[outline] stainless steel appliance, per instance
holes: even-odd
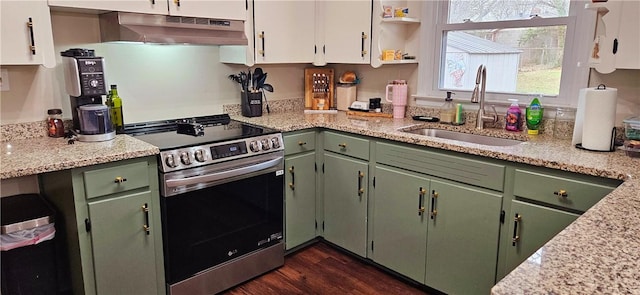
[[[108,109],[102,103],[102,95],[107,94],[104,71],[104,58],[95,56],[94,50],[88,49],[73,48],[61,53],[63,62],[66,90],[70,97],[72,113],[73,125],[72,131],[76,134],[78,140],[91,142],[112,140],[116,133],[113,127]]]
[[[284,264],[283,226],[284,188],[284,148],[281,133],[275,130],[253,126],[230,120],[228,115],[217,115],[186,120],[172,120],[125,125],[125,132],[160,148],[159,171],[166,281],[169,294],[210,294],[217,293]]]

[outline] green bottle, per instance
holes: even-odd
[[[539,133],[539,129],[542,122],[543,114],[543,109],[538,99],[539,98],[534,98],[531,103],[526,109],[526,114],[525,114],[528,131],[528,135],[536,135]]]
[[[117,85],[111,85],[111,88],[109,96],[107,99],[110,108],[110,112],[113,125],[115,130],[117,134],[123,133],[124,129],[122,109],[122,101],[118,94],[117,89]]]

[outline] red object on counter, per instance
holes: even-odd
[[[48,130],[48,137],[64,137],[65,133],[63,121],[61,115],[63,110],[59,109],[49,109],[48,112],[47,124]]]

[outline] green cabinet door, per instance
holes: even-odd
[[[316,192],[315,153],[306,153],[285,157],[285,239],[286,249],[288,250],[315,238],[315,212]]]
[[[91,225],[90,233],[92,242],[93,258],[97,294],[159,294],[164,292],[157,289],[156,266],[154,236],[161,234],[161,227],[150,227],[148,235],[143,227],[153,220],[153,215],[160,212],[147,211],[143,210],[143,206],[151,207],[151,192],[147,191],[88,203]]]
[[[424,210],[429,197],[429,180],[422,175],[401,170],[382,166],[375,166],[375,186],[371,196],[374,203],[372,259],[382,265],[421,283],[424,283],[427,234],[427,224],[429,217]]]
[[[514,235],[510,237],[508,244],[502,245],[507,253],[506,256],[506,272],[508,273],[524,261],[554,236],[580,216],[579,215],[563,211],[515,200],[511,202],[511,214],[507,215],[506,222],[509,222],[509,233]]]
[[[328,152],[324,153],[324,238],[328,241],[333,243],[362,257],[366,257],[367,231],[367,199],[368,177],[368,166],[367,162]]]
[[[429,217],[428,228],[426,271],[425,284],[431,287],[450,294],[490,294],[490,288],[495,284],[496,262],[498,251],[500,220],[500,214],[502,206],[502,194],[495,193],[469,186],[446,181],[432,180],[428,200],[427,213]]]

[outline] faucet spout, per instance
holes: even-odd
[[[476,120],[476,129],[484,129],[484,122],[497,122],[497,113],[494,106],[492,106],[494,114],[490,115],[486,115],[486,111],[484,109],[485,103],[486,81],[486,67],[481,64],[478,68],[476,78],[476,84],[474,89],[472,93],[471,100],[472,103],[479,103],[479,107]]]

